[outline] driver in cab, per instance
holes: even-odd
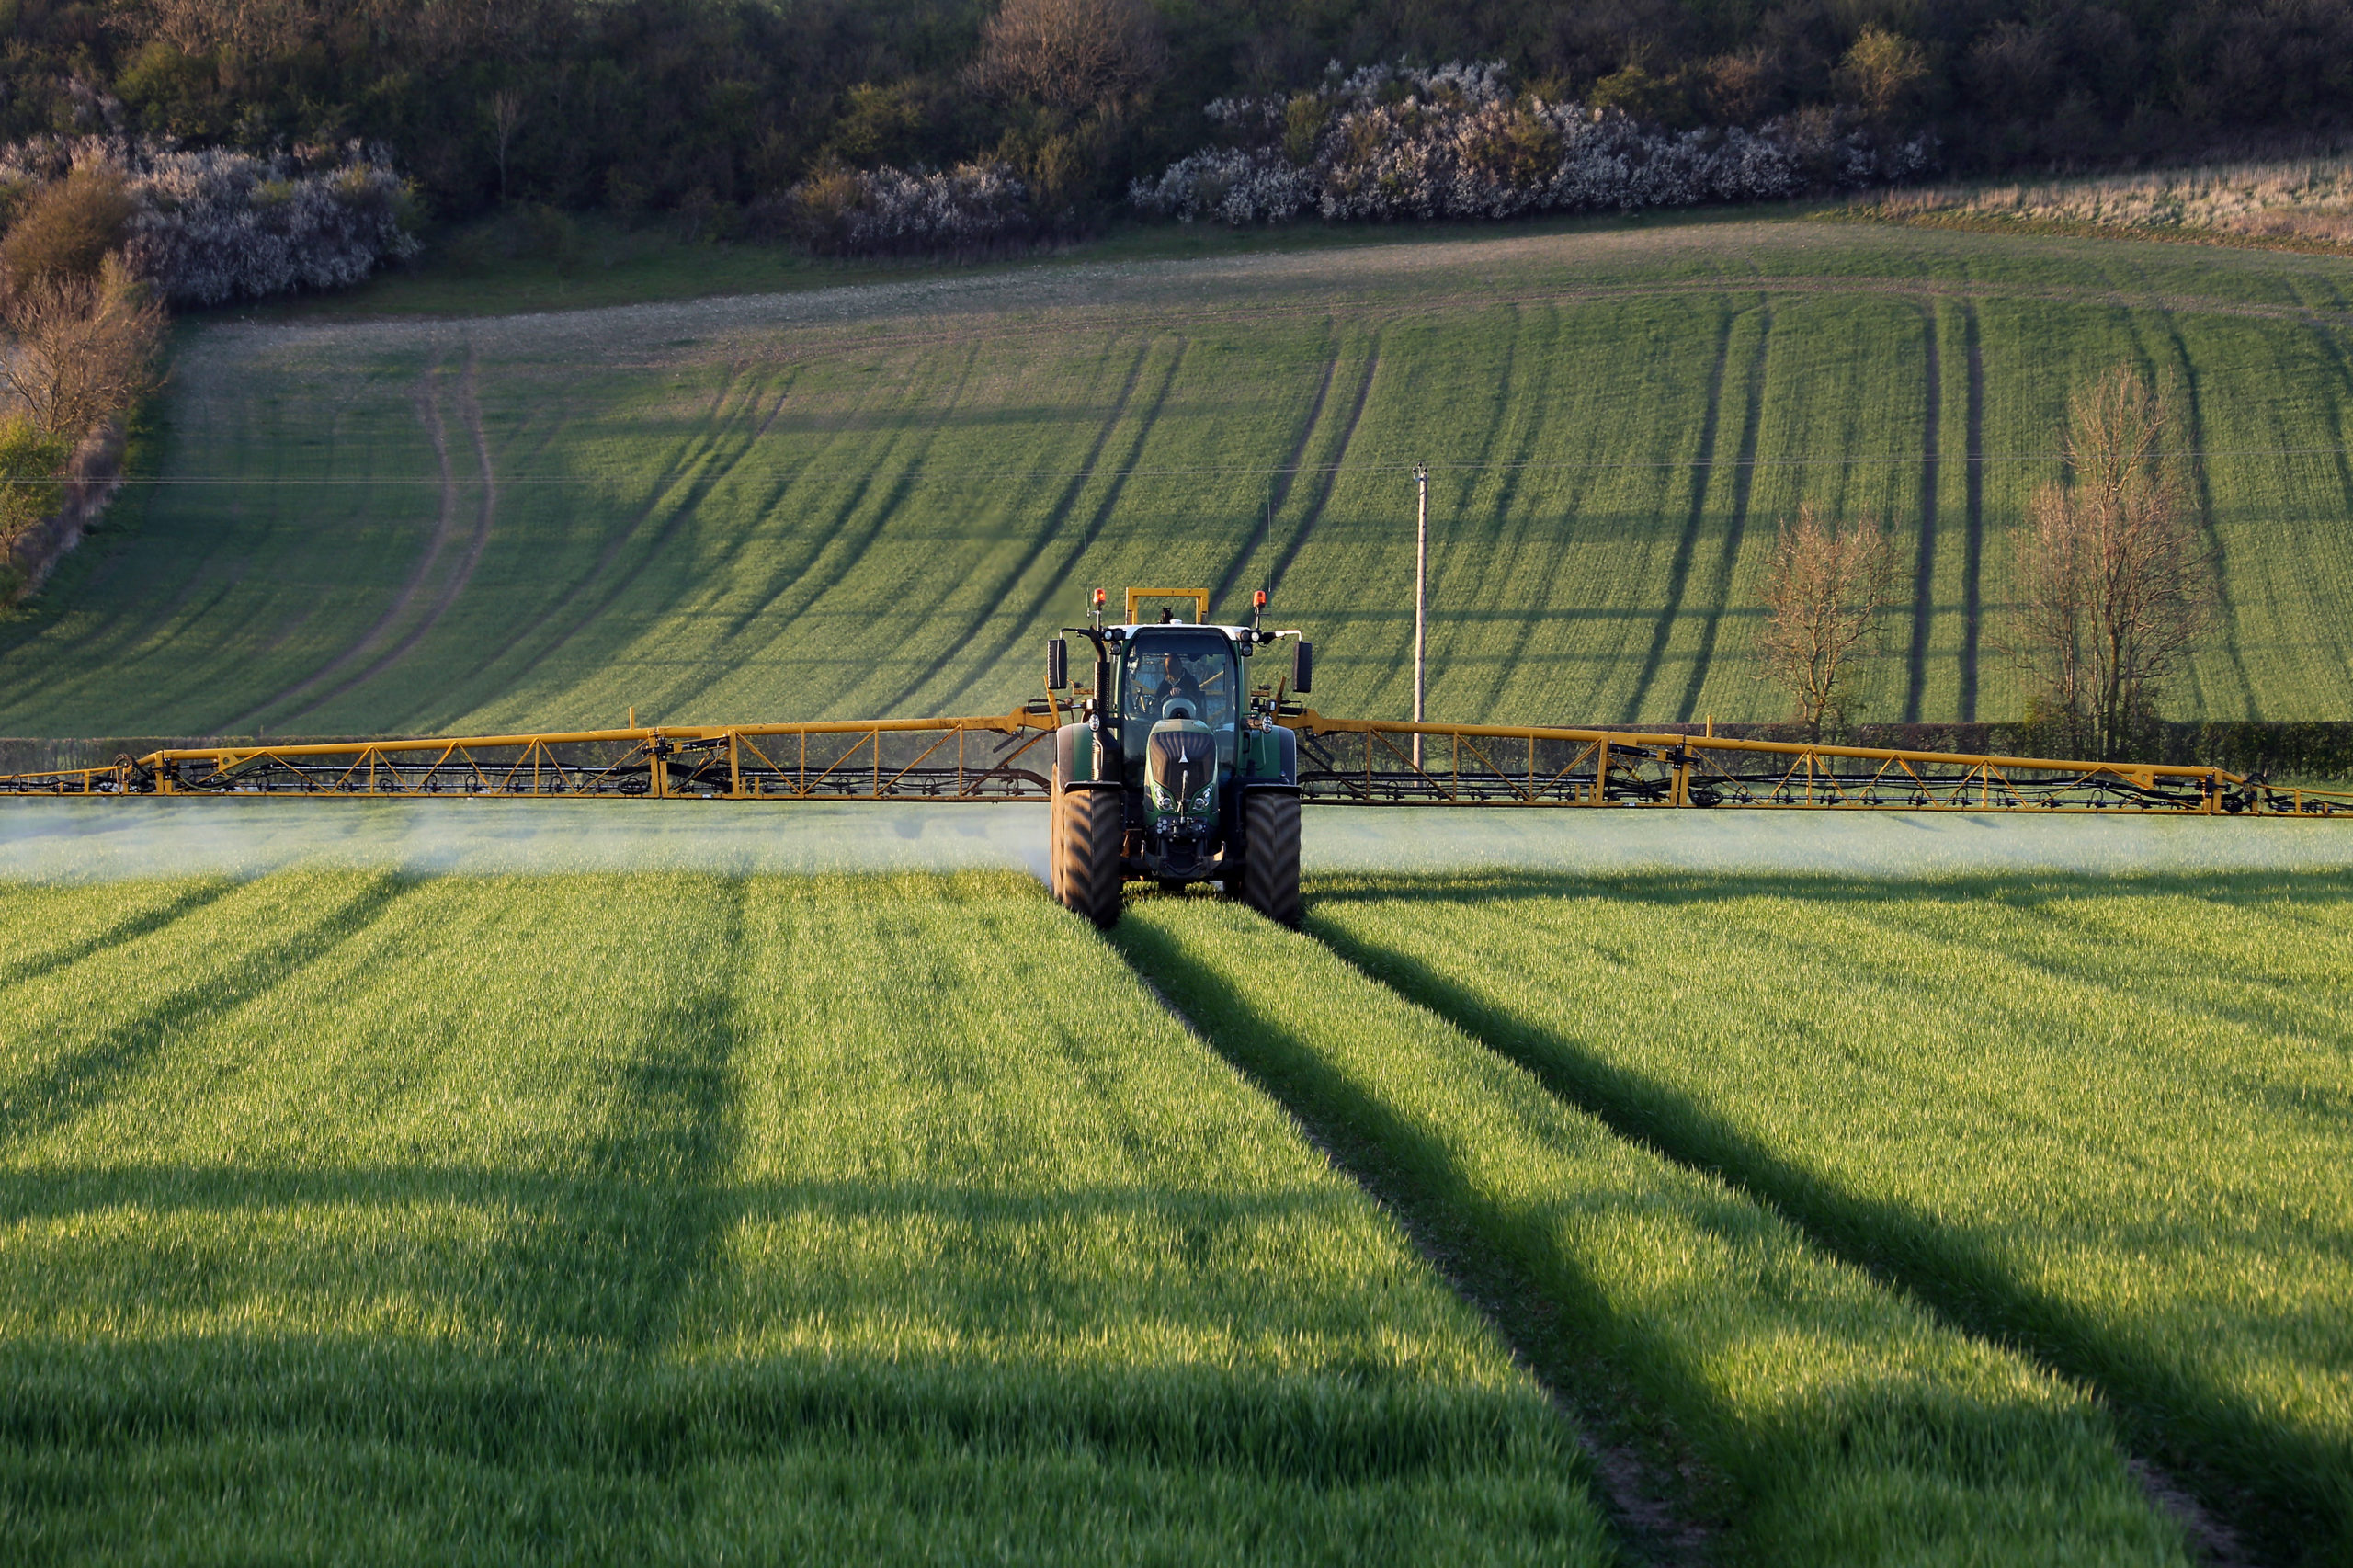
[[[1179,702],[1188,705],[1188,715],[1199,720],[1206,718],[1204,695],[1200,685],[1179,654],[1173,652],[1141,660],[1137,667],[1137,716],[1152,719],[1172,716],[1172,709]]]

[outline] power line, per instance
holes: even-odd
[[[1565,472],[1690,471],[1694,469],[1917,466],[1927,461],[1924,453],[1737,459],[1584,460],[1430,460],[1426,467],[1460,472],[1537,470]],[[1125,469],[933,469],[918,463],[911,466],[915,474],[939,479],[1058,479],[1295,475],[1347,472],[1408,474],[1415,464],[1384,461],[1310,465],[1135,467]],[[127,476],[113,483],[151,487],[356,488],[479,486],[483,478],[247,478],[216,476]],[[2353,455],[2353,445],[2302,447],[2192,449],[2165,455],[2190,459]],[[493,475],[486,482],[499,485],[623,485],[640,482],[639,475]],[[1944,460],[1944,467],[2063,463],[2063,452],[2005,453]],[[792,480],[863,473],[864,470],[806,467],[788,470],[731,471],[725,477],[737,480]],[[0,478],[0,484],[52,484],[76,483],[64,479]]]

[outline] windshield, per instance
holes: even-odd
[[[1217,734],[1221,760],[1230,762],[1233,754],[1239,677],[1231,643],[1223,634],[1213,631],[1150,629],[1138,631],[1122,655],[1120,686],[1125,752],[1140,760],[1151,724],[1163,719],[1187,713],[1209,726]]]

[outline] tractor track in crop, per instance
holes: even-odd
[[[1935,575],[1941,446],[1942,392],[1938,314],[1933,304],[1925,311],[1923,345],[1925,395],[1922,429],[1923,460],[1918,540],[1913,579],[1913,603],[1903,722],[1918,723],[1925,698],[1930,642],[1935,616]]]
[[[602,589],[594,603],[505,676],[510,690],[554,653],[597,620],[635,582],[648,562],[661,551],[696,500],[739,463],[749,448],[749,442],[714,473],[690,483],[686,476],[712,460],[726,426],[737,417],[727,414],[728,403],[746,371],[745,361],[732,360],[705,415],[701,430],[680,444],[678,451],[655,482],[645,502],[625,527],[608,539],[592,566],[555,603],[507,637],[508,646],[518,646],[579,603],[583,597]],[[647,524],[683,483],[687,492],[669,510],[635,564],[609,585],[604,580],[627,548],[641,538]]]
[[[1160,385],[1129,444],[1131,467],[1115,472],[1080,535],[1065,553],[1064,568],[1032,595],[1029,603],[1015,615],[987,654],[974,661],[963,680],[937,705],[944,710],[952,707],[971,687],[1009,656],[1023,631],[1034,624],[1056,593],[1068,591],[1060,578],[1077,564],[1098,539],[1118,506],[1133,459],[1142,453],[1178,380],[1189,344],[1179,340]],[[1050,525],[1042,529],[1017,566],[1004,578],[1005,592],[1009,594],[1042,556],[1080,493],[1080,484],[1074,481]],[[1004,621],[1006,618],[993,613],[983,616],[954,646],[943,652],[909,690],[919,690],[965,642],[983,634],[991,620]],[[1119,413],[1098,437],[1098,447],[1108,440],[1121,420],[1145,360],[1141,358],[1120,396]]]
[[[744,453],[735,465],[739,469],[751,451],[770,431],[791,394],[802,366],[797,361],[776,368],[782,380],[774,404],[745,441]],[[739,529],[718,555],[708,575],[715,582],[724,584],[741,560],[745,551],[756,533],[755,527]],[[746,508],[748,516],[756,519],[766,517],[790,484],[790,477],[772,472],[756,476],[768,481],[762,498]]]
[[[473,530],[465,552],[432,605],[398,641],[362,668],[285,715],[283,722],[299,719],[388,670],[404,657],[436,628],[465,591],[488,546],[494,522],[497,502],[497,485],[480,404],[474,362],[471,359],[457,390],[457,403],[476,457],[481,494]],[[444,522],[453,500],[445,435],[437,411],[433,428],[437,453],[440,457],[444,481]],[[437,551],[441,533],[437,529]]]
[[[833,522],[797,570],[738,624],[746,626],[758,619],[772,619],[779,625],[778,638],[791,635],[791,623],[811,611],[837,584],[830,581],[817,583],[792,608],[779,609],[788,596],[808,584],[819,565],[839,546],[839,552],[853,561],[863,555],[923,476],[922,456],[931,437],[927,427],[919,434],[914,454],[895,476],[882,499],[870,509],[864,525],[845,538],[870,491],[875,465],[868,465],[847,501],[835,509]],[[943,402],[943,406],[955,407],[978,362],[978,356],[967,353]],[[902,432],[915,433],[903,425]]]
[[[1595,1118],[1618,1137],[1686,1170],[1715,1179],[1790,1225],[1813,1247],[1912,1301],[1949,1332],[2024,1358],[2116,1414],[2119,1452],[2153,1503],[2174,1520],[2210,1568],[2251,1568],[2245,1517],[2223,1517],[2211,1507],[2214,1494],[2226,1492],[2244,1511],[2257,1504],[2211,1475],[2203,1494],[2148,1450],[2165,1445],[2148,1426],[2146,1415],[2120,1398],[2090,1359],[2016,1320],[2026,1287],[1993,1285],[1987,1278],[1961,1289],[1927,1260],[1936,1255],[1932,1221],[1902,1216],[1864,1200],[1844,1199],[1836,1188],[1679,1097],[1669,1085],[1611,1065],[1601,1055],[1551,1035],[1552,1047],[1581,1066],[1574,1075],[1543,1051],[1518,1043],[1537,1025],[1506,1017],[1417,958],[1394,949],[1367,945],[1337,928],[1315,923],[1310,904],[1309,934],[1358,973],[1410,1005],[1427,1009],[1494,1055],[1528,1072],[1563,1105]],[[1663,1097],[1684,1105],[1679,1125],[1700,1131],[1683,1137],[1650,1104]]]
[[[1301,521],[1282,549],[1267,576],[1267,588],[1271,599],[1326,508],[1339,481],[1339,475],[1357,434],[1380,363],[1380,342],[1376,332],[1368,349],[1358,387],[1328,464],[1319,465],[1321,484]]]
[[[1637,722],[1679,617],[1691,563],[1704,525],[1720,426],[1722,398],[1733,332],[1740,312],[1727,310],[1721,318],[1697,449],[1699,460],[1693,466],[1686,519],[1670,564],[1665,602],[1659,614],[1647,653],[1622,713],[1622,723]]]
[[[1491,709],[1504,700],[1508,684],[1525,665],[1529,648],[1544,619],[1543,609],[1556,602],[1553,597],[1563,564],[1572,555],[1560,539],[1542,540],[1539,546],[1539,568],[1534,593],[1529,597],[1529,611],[1514,617],[1507,653],[1497,663],[1497,672],[1488,698]],[[1510,470],[1497,506],[1500,516],[1518,501],[1519,484],[1532,461],[1544,428],[1540,422],[1532,422],[1516,467]],[[1583,483],[1572,475],[1565,477],[1569,494],[1559,499],[1557,515],[1565,521],[1579,517]],[[1540,397],[1550,390],[1561,355],[1543,356],[1535,392]]]
[[[1319,384],[1286,461],[1275,472],[1261,516],[1236,551],[1211,591],[1211,608],[1226,603],[1245,566],[1269,537],[1274,514],[1285,504],[1304,461],[1307,449],[1321,417],[1342,357],[1336,347],[1325,363]]]
[[[1773,314],[1768,303],[1764,309],[1754,358],[1749,369],[1743,431],[1733,474],[1733,493],[1716,574],[1699,643],[1677,714],[1677,722],[1689,722],[1697,710],[1717,643],[1722,614],[1730,599],[1749,512],[1756,463],[1768,365],[1772,343]]]
[[[1515,1365],[1540,1387],[1599,1482],[1608,1518],[1620,1540],[1642,1562],[1670,1568],[1697,1568],[1708,1562],[1716,1531],[1685,1517],[1675,1500],[1688,1488],[1696,1462],[1688,1454],[1663,1458],[1601,1437],[1596,1412],[1585,1410],[1541,1346],[1561,1342],[1546,1298],[1435,1205],[1412,1197],[1392,1170],[1378,1142],[1312,1117],[1196,1023],[1131,955],[1120,950],[1130,974],[1187,1035],[1222,1062],[1269,1103],[1338,1177],[1355,1187],[1392,1223],[1422,1262],[1497,1335]]]
[[[2220,532],[2208,466],[2203,456],[2205,429],[2199,370],[2174,311],[2165,312],[2165,327],[2180,367],[2183,409],[2190,447],[2189,473],[2200,526],[2210,558],[2209,574],[2215,597],[2213,621],[2220,632],[2223,651],[2244,699],[2245,718],[2260,722],[2263,713],[2246,669],[2239,631],[2237,609],[2230,593],[2225,543]]]
[[[417,414],[429,437],[438,467],[439,489],[436,520],[426,547],[385,610],[345,650],[305,676],[246,710],[224,727],[241,733],[280,707],[306,697],[372,652],[409,611],[456,532],[460,489],[451,463],[449,440],[438,389],[442,368],[438,364],[426,371],[414,396]],[[317,704],[315,699],[295,712],[304,712]],[[466,372],[471,378],[473,368],[470,359]]]
[[[998,618],[996,613],[1066,524],[1107,447],[1125,421],[1138,386],[1153,356],[1154,341],[1148,337],[1140,344],[1111,405],[1096,430],[1078,477],[1068,478],[1010,569],[999,574],[994,588],[980,594],[982,608],[947,638],[940,651],[906,684],[894,701],[902,704],[922,690]],[[1008,650],[1012,642],[1030,622],[1053,587],[1040,588],[1025,613],[1016,619],[1012,631],[1003,634],[985,659],[976,660],[962,680],[932,706],[943,712]],[[1136,438],[1127,446],[1131,460],[1139,450],[1172,386],[1184,355],[1180,345]],[[1112,481],[1111,497],[1114,501],[1123,484],[1124,472],[1116,472]],[[1098,520],[1111,502],[1096,511]]]

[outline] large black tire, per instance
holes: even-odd
[[[1300,888],[1300,799],[1291,795],[1256,791],[1245,795],[1243,810],[1245,837],[1242,890],[1244,901],[1253,909],[1286,926],[1297,927],[1302,914]]]
[[[1113,787],[1072,789],[1059,797],[1057,824],[1059,881],[1058,896],[1064,906],[1107,930],[1117,922],[1121,909],[1123,804],[1121,790]]]

